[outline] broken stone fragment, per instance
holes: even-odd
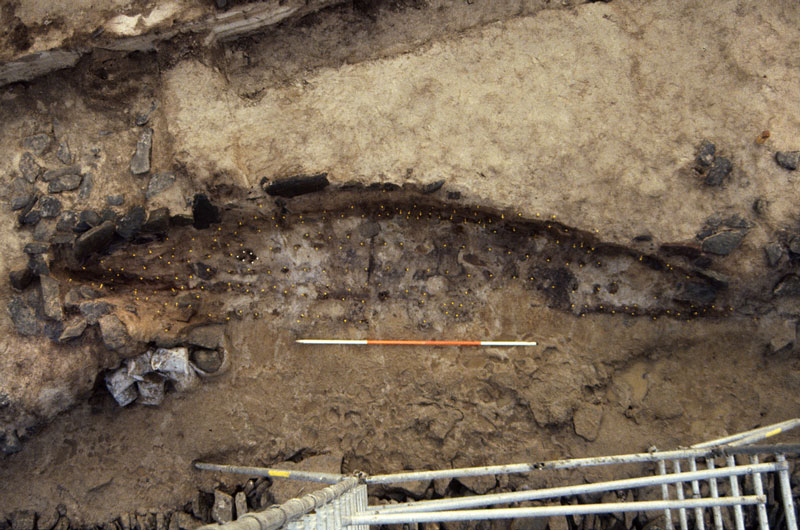
[[[242,490],[236,493],[234,499],[235,511],[235,515],[237,519],[248,512],[247,501],[246,495]]]
[[[141,228],[143,232],[157,234],[163,234],[167,232],[169,228],[170,216],[168,208],[159,208],[150,212],[147,221]]]
[[[151,362],[153,351],[148,349],[145,353],[131,358],[126,361],[126,365],[128,373],[134,380],[139,381],[144,380],[144,376],[152,371]]]
[[[72,156],[70,151],[69,146],[66,140],[62,140],[59,144],[56,153],[56,158],[64,164],[68,164],[72,163]]]
[[[124,199],[123,195],[107,195],[106,198],[106,203],[110,206],[120,206],[124,203]]]
[[[25,268],[13,271],[9,273],[9,280],[12,287],[19,291],[23,290],[30,284],[34,277],[32,272],[27,266]]]
[[[445,183],[445,180],[439,180],[427,184],[422,187],[421,193],[426,194],[431,194],[437,191],[442,188]]]
[[[702,242],[702,248],[704,252],[720,255],[727,255],[737,248],[745,236],[747,232],[746,230],[732,230],[717,233],[705,238]]]
[[[22,445],[18,436],[14,429],[9,427],[6,431],[0,431],[0,450],[6,455],[10,455],[21,451]]]
[[[151,363],[152,369],[161,373],[174,382],[176,390],[185,391],[195,387],[199,384],[199,380],[189,361],[189,356],[187,348],[183,347],[177,348],[158,348],[152,356]]]
[[[714,162],[716,150],[716,146],[712,143],[707,140],[704,140],[701,145],[696,158],[696,162],[699,166],[704,167],[709,167]]]
[[[12,211],[21,210],[33,205],[36,197],[33,186],[21,178],[16,178],[11,182],[10,189],[10,207]]]
[[[86,301],[78,304],[80,309],[81,314],[85,317],[89,324],[93,325],[97,323],[101,317],[110,313],[111,313],[114,308],[112,304],[102,301]]]
[[[87,199],[90,197],[93,187],[94,180],[92,173],[86,173],[83,177],[83,179],[79,189],[78,195],[80,199]]]
[[[61,213],[56,225],[56,230],[64,232],[68,232],[73,231],[77,224],[79,219],[77,213],[73,211],[68,210]]]
[[[50,249],[50,245],[46,243],[40,242],[27,243],[23,249],[26,254],[31,255],[42,254],[48,252]]]
[[[36,516],[35,512],[27,510],[19,510],[10,514],[11,530],[35,530],[35,522]]]
[[[192,211],[194,228],[199,229],[208,229],[212,224],[216,224],[220,222],[220,216],[218,208],[212,204],[205,194],[196,194],[193,200]]]
[[[75,240],[74,247],[75,256],[80,261],[84,260],[93,253],[102,251],[112,242],[115,232],[115,228],[114,223],[107,221],[100,225],[85,232]]]
[[[143,405],[154,406],[158,406],[162,404],[164,399],[165,389],[164,378],[159,375],[152,373],[143,376],[143,380],[137,381],[137,387],[139,395],[139,403]]]
[[[150,170],[150,162],[153,134],[153,129],[147,128],[142,131],[136,146],[135,152],[131,160],[130,167],[131,171],[134,175],[138,175],[148,173]]]
[[[100,216],[96,211],[92,210],[85,210],[80,212],[78,225],[77,225],[76,229],[81,232],[88,230],[97,226],[101,224],[102,220]]]
[[[38,156],[42,155],[51,145],[52,139],[48,134],[42,133],[30,136],[24,139],[22,143],[23,147],[29,150]]]
[[[69,174],[52,181],[48,185],[48,193],[60,193],[66,191],[71,191],[76,189],[81,185],[82,179],[82,175],[73,174]]]
[[[773,294],[777,296],[796,296],[800,295],[800,277],[795,274],[791,273],[784,276],[776,285],[773,290]]]
[[[64,315],[60,295],[60,283],[54,278],[48,275],[40,276],[40,288],[43,305],[44,314],[50,319],[58,321],[63,321]]]
[[[81,167],[78,165],[74,165],[72,166],[47,170],[42,176],[42,180],[49,183],[61,177],[72,174],[76,174],[76,175],[81,173]]]
[[[107,374],[105,378],[106,388],[119,405],[123,407],[133,402],[137,397],[136,382],[133,378],[129,376],[125,367],[120,368]]]
[[[135,353],[135,343],[131,338],[128,332],[127,327],[117,316],[112,314],[102,316],[98,321],[103,342],[108,349],[119,353],[125,356],[129,356]]]
[[[131,209],[116,222],[116,231],[122,238],[130,241],[139,233],[145,221],[146,215],[144,208],[140,206],[136,206]]]
[[[800,151],[792,151],[780,152],[781,151],[775,153],[775,159],[778,165],[785,169],[792,171],[796,170],[800,165]]]
[[[39,202],[39,209],[41,210],[41,214],[43,218],[54,218],[58,216],[61,212],[62,204],[60,200],[54,197],[47,196],[42,198]]]
[[[211,513],[213,520],[220,524],[229,522],[233,520],[233,498],[229,495],[219,490],[214,490],[214,502]]]
[[[19,216],[19,221],[21,225],[36,225],[41,219],[41,211],[37,210],[31,210]]]
[[[49,254],[36,254],[29,256],[28,267],[35,276],[39,276],[48,275],[50,271],[50,266],[51,260]]]
[[[280,179],[268,184],[265,178],[262,182],[262,186],[268,195],[290,198],[305,194],[321,191],[329,185],[326,172],[309,176],[303,175]]]
[[[704,180],[705,185],[710,186],[719,186],[732,171],[733,167],[731,161],[724,157],[720,157],[715,159]]]
[[[171,187],[175,182],[176,178],[173,173],[155,173],[150,179],[146,192],[146,198],[149,199]]]
[[[36,162],[32,154],[28,152],[25,152],[20,159],[18,167],[23,176],[24,179],[30,183],[34,183],[41,174],[42,170],[41,166]]]
[[[88,324],[85,318],[81,317],[76,317],[67,322],[62,333],[59,338],[59,342],[65,342],[80,337],[85,330]]]

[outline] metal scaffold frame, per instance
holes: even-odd
[[[315,482],[330,485],[317,491],[262,511],[243,515],[235,521],[221,525],[208,525],[200,530],[336,530],[346,528],[366,529],[375,525],[611,514],[662,511],[666,530],[676,529],[674,517],[677,512],[677,526],[682,530],[695,530],[756,527],[762,530],[770,529],[764,480],[772,476],[780,495],[778,500],[783,514],[780,526],[789,530],[798,530],[787,455],[800,456],[800,444],[752,445],[800,426],[800,418],[783,422],[676,450],[641,453],[504,465],[409,472],[368,476],[362,473],[354,475],[200,463],[194,465],[203,470]],[[367,506],[367,488],[371,485],[383,485],[415,481],[538,472],[636,463],[653,464],[657,474],[609,481],[510,492]],[[582,495],[647,488],[657,491],[661,499],[581,504],[560,504],[561,499]],[[532,502],[543,503],[535,506],[496,507]],[[706,489],[709,496],[700,495]]]

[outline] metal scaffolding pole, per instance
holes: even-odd
[[[739,466],[735,468],[727,468],[641,477],[611,481],[524,491],[500,493],[403,503],[370,507],[368,511],[375,513],[404,513],[471,508],[536,500],[552,499],[560,497],[662,485],[662,488],[670,484],[694,480],[706,480],[710,478],[726,478],[732,475],[746,475],[758,472],[775,472],[785,468],[785,464],[775,463],[764,463],[757,465]]]
[[[375,525],[482,520],[575,515],[583,515],[626,512],[637,512],[684,508],[688,509],[709,507],[713,505],[730,506],[752,505],[767,502],[764,496],[743,496],[713,499],[709,498],[699,499],[660,501],[650,501],[577,505],[566,505],[537,507],[427,512],[363,514],[355,515],[344,521],[345,526],[368,524]]]

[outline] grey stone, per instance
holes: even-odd
[[[41,219],[41,210],[35,209],[20,215],[19,219],[20,225],[29,225],[33,226],[37,224]]]
[[[237,519],[248,512],[247,502],[246,495],[243,491],[240,491],[235,494],[234,498],[235,512],[235,516]]]
[[[573,414],[573,422],[575,433],[588,441],[594,441],[598,436],[603,415],[603,408],[597,405],[584,404]]]
[[[202,194],[195,194],[192,205],[193,225],[195,229],[207,229],[213,224],[219,223],[221,219],[218,208],[212,204],[206,195]]]
[[[116,222],[116,231],[123,239],[132,240],[139,232],[145,222],[145,210],[140,205],[132,208]]]
[[[146,223],[142,227],[142,231],[147,233],[162,234],[166,233],[168,231],[169,227],[170,216],[168,208],[159,208],[150,212]]]
[[[371,221],[363,224],[359,227],[359,233],[363,238],[368,239],[373,237],[379,234],[381,230],[380,224]]]
[[[53,247],[61,249],[71,248],[73,244],[75,239],[73,235],[68,233],[57,232],[50,237],[50,241]]]
[[[53,223],[48,223],[39,223],[33,231],[32,235],[35,242],[46,243],[50,242],[55,234],[55,229]]]
[[[740,215],[734,214],[722,220],[722,224],[730,228],[748,229],[753,227],[754,224]]]
[[[85,299],[89,300],[97,298],[101,296],[100,292],[89,286],[84,285],[79,288],[80,295]]]
[[[46,320],[44,324],[44,335],[52,341],[57,342],[59,338],[63,332],[64,326],[63,321]]]
[[[153,406],[157,406],[163,403],[165,391],[165,387],[164,378],[157,374],[151,373],[145,375],[141,381],[137,381],[137,387],[139,394],[139,398],[138,402],[143,405]]]
[[[83,179],[79,189],[78,196],[81,199],[88,199],[91,195],[93,187],[94,179],[92,173],[86,173],[83,177]]]
[[[788,247],[790,252],[795,255],[800,255],[800,236],[795,236],[790,239]]]
[[[14,289],[21,291],[28,287],[34,277],[32,271],[27,267],[16,270],[9,273],[9,282]]]
[[[753,203],[752,208],[754,212],[758,215],[766,215],[769,205],[769,201],[763,197],[758,197]]]
[[[47,253],[50,249],[50,245],[46,243],[42,242],[33,242],[25,245],[24,249],[23,249],[26,254],[31,255]]]
[[[45,275],[40,277],[40,287],[43,304],[44,314],[50,319],[58,321],[63,321],[64,315],[60,295],[60,282],[50,276]]]
[[[62,205],[61,201],[54,197],[49,197],[47,196],[42,198],[39,202],[39,208],[41,212],[43,218],[53,218],[57,216],[61,213]]]
[[[730,160],[724,157],[720,157],[715,159],[705,178],[704,183],[708,186],[719,186],[724,180],[731,173],[733,168],[732,163]]]
[[[101,317],[98,321],[103,342],[106,347],[111,350],[126,356],[129,356],[135,353],[135,343],[129,335],[126,325],[115,314],[109,314]]]
[[[37,530],[52,530],[55,526],[59,518],[59,513],[53,508],[51,507],[39,513],[37,524]]]
[[[35,276],[40,276],[49,274],[51,260],[49,254],[37,254],[29,256],[28,267]]]
[[[59,338],[59,342],[65,342],[80,337],[84,332],[88,324],[85,318],[81,317],[76,317],[66,323],[64,329]]]
[[[68,144],[66,140],[62,140],[59,144],[56,153],[56,158],[64,164],[72,164],[72,155]]]
[[[153,354],[151,360],[151,367],[166,376],[175,384],[175,388],[179,391],[185,391],[194,388],[199,382],[197,375],[189,362],[189,356],[187,348],[183,347],[177,348],[159,348]]]
[[[81,167],[77,165],[66,167],[46,170],[42,176],[42,180],[49,183],[58,179],[64,176],[73,174],[78,175],[81,173]]]
[[[151,362],[153,351],[148,349],[146,352],[126,360],[125,365],[127,369],[127,373],[137,381],[143,381],[146,374],[152,372],[153,368]]]
[[[22,143],[23,147],[29,150],[38,156],[42,155],[51,145],[52,139],[50,135],[43,133],[30,136],[24,139]]]
[[[130,167],[131,171],[134,175],[138,175],[148,173],[150,170],[150,160],[153,135],[153,129],[148,128],[143,130],[136,145],[135,152],[131,160]]]
[[[203,526],[203,522],[197,519],[191,515],[184,512],[176,512],[173,516],[176,522],[175,523],[179,530],[195,530],[201,526]]]
[[[155,519],[156,523],[155,528],[157,530],[168,530],[169,526],[169,519],[170,513],[165,513],[160,512],[156,514]]]
[[[10,513],[10,519],[12,530],[34,530],[35,526],[36,516],[35,512],[27,510],[21,510]]]
[[[124,199],[123,195],[110,195],[106,196],[106,203],[111,206],[120,206],[124,203]]]
[[[69,174],[52,181],[48,185],[48,193],[60,193],[66,191],[71,191],[76,189],[81,185],[82,179],[81,175]]]
[[[10,455],[21,451],[22,447],[21,442],[17,434],[13,428],[9,428],[5,431],[0,433],[0,450],[6,455]]]
[[[33,186],[25,180],[21,178],[16,178],[11,182],[10,189],[10,206],[12,211],[21,210],[32,205],[36,197]]]
[[[114,209],[110,208],[106,208],[100,213],[101,221],[113,221],[116,225],[119,215]]]
[[[191,357],[192,362],[200,369],[208,374],[217,372],[222,364],[223,358],[218,350],[199,349],[192,352]]]
[[[800,151],[792,151],[780,152],[781,151],[775,153],[775,159],[778,165],[785,169],[792,171],[796,170],[800,165]]]
[[[80,230],[84,231],[97,226],[102,222],[100,215],[96,211],[92,210],[83,210],[79,215],[79,225],[83,225]]]
[[[64,232],[69,232],[73,230],[78,223],[79,219],[77,212],[67,210],[61,213],[56,225],[56,230]]]
[[[441,189],[445,183],[445,180],[437,180],[439,181],[432,182],[423,186],[421,190],[422,194],[430,194],[435,192]]]
[[[12,321],[19,334],[27,336],[35,336],[40,335],[43,331],[43,322],[38,319],[35,308],[19,296],[14,296],[9,303],[8,308]]]
[[[301,175],[287,178],[279,179],[271,183],[262,180],[262,186],[269,195],[289,198],[305,194],[321,191],[329,185],[326,172],[315,175]]]
[[[702,242],[702,248],[704,252],[720,255],[728,255],[740,245],[747,232],[746,230],[731,230],[717,233],[705,238]]]
[[[778,296],[796,296],[800,295],[800,278],[797,274],[790,273],[781,278],[774,288],[772,293]]]
[[[39,242],[46,242],[50,240],[54,233],[54,229],[51,224],[47,223],[41,223],[37,224],[33,232],[33,237],[34,241]]]
[[[113,240],[115,232],[115,227],[112,222],[107,221],[97,226],[80,235],[75,241],[74,246],[75,257],[80,261],[84,260],[93,253],[105,250]]]
[[[74,288],[68,291],[64,298],[64,304],[67,309],[78,309],[80,304],[83,299],[78,289]]]
[[[137,397],[136,382],[132,377],[128,375],[127,370],[123,367],[106,374],[105,380],[106,388],[118,404],[123,407],[135,401]]]
[[[706,140],[704,140],[701,144],[700,148],[697,155],[696,160],[697,164],[702,167],[709,167],[714,162],[716,150],[716,145]]]
[[[146,192],[146,198],[149,199],[171,187],[175,182],[176,178],[173,173],[155,173],[150,179]]]
[[[93,325],[97,323],[101,317],[112,312],[114,308],[112,304],[102,301],[87,301],[79,303],[79,307],[81,314],[85,317],[89,324]]]
[[[30,183],[34,183],[41,174],[42,170],[41,166],[36,161],[31,153],[25,151],[20,159],[18,167],[24,179]]]
[[[214,490],[214,503],[212,509],[212,516],[213,520],[220,524],[229,522],[233,520],[233,498],[229,495],[219,490]]]

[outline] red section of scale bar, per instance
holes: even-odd
[[[479,346],[483,343],[480,341],[454,341],[432,340],[368,340],[366,341],[368,345],[418,345],[423,346],[428,345],[463,346]]]

